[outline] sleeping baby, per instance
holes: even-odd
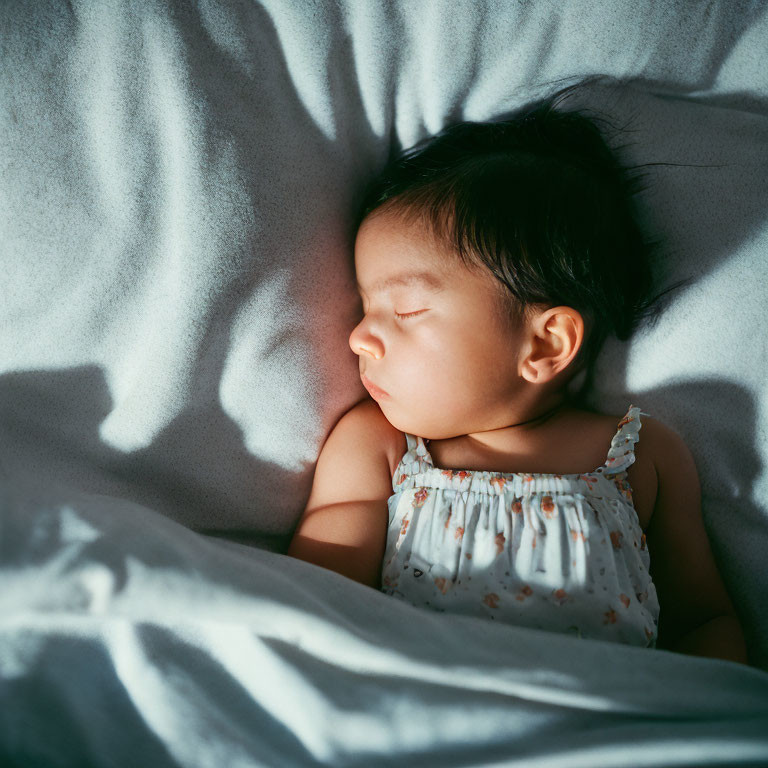
[[[624,341],[660,310],[662,293],[654,293],[652,262],[655,245],[644,240],[631,202],[640,185],[617,160],[597,127],[598,119],[580,111],[562,111],[556,96],[507,121],[457,123],[394,158],[368,188],[356,221],[355,270],[364,313],[348,339],[369,396],[341,418],[322,447],[308,504],[287,553],[327,568],[424,609],[453,612],[554,632],[747,662],[743,632],[714,560],[702,519],[698,473],[688,447],[675,431],[631,403],[624,414],[602,414],[585,406],[598,353],[609,333]]]

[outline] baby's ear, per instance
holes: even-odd
[[[529,353],[522,359],[520,372],[521,376],[532,383],[544,384],[567,369],[576,358],[584,340],[585,326],[583,318],[579,312],[569,306],[558,306],[542,312],[530,322]]]

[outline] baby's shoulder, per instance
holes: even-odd
[[[638,446],[642,445],[645,450],[645,455],[652,460],[660,479],[664,475],[674,474],[675,468],[680,462],[687,462],[692,460],[691,452],[685,440],[677,430],[661,420],[648,416],[642,415]]]
[[[306,510],[313,510],[338,504],[362,501],[386,500],[392,492],[392,475],[389,468],[393,427],[385,420],[376,403],[359,403],[344,413],[329,433],[319,454],[315,468],[312,488]],[[361,478],[365,481],[361,486]]]
[[[638,441],[635,446],[635,462],[627,469],[627,478],[632,489],[634,503],[642,528],[646,530],[654,513],[661,487],[675,484],[681,467],[688,468],[692,460],[690,452],[683,439],[677,431],[659,419],[645,415],[640,415],[641,428],[638,433]]]
[[[376,402],[370,398],[365,398],[351,409],[348,413],[349,417],[360,421],[362,427],[370,436],[371,440],[380,449],[390,468],[390,475],[393,476],[400,461],[407,450],[407,440],[405,434],[390,423],[385,416]]]

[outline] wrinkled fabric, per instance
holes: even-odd
[[[650,572],[649,550],[633,504],[626,469],[635,461],[634,446],[639,440],[641,408],[630,406],[611,442],[604,464],[592,472],[578,474],[510,473],[436,468],[422,437],[406,434],[408,449],[393,475],[393,494],[389,499],[389,528],[382,573],[382,591],[414,605],[491,619],[516,625],[641,646],[656,646],[659,604]]]
[[[200,535],[145,507],[101,495],[71,495],[65,505],[57,502],[62,489],[12,484],[0,470],[0,765],[28,768],[257,768],[391,768],[396,765],[424,768],[619,768],[689,768],[768,765],[768,673],[735,663],[574,637],[470,617],[419,609],[329,570],[301,560]]]

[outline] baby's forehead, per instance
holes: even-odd
[[[373,291],[382,291],[396,287],[416,287],[436,291],[444,289],[448,280],[460,279],[463,266],[449,244],[439,241],[428,229],[387,216],[374,219],[360,228],[356,239],[354,265],[358,290]]]
[[[397,287],[417,287],[435,293],[445,290],[448,284],[446,278],[434,271],[422,269],[411,269],[379,278],[372,284],[364,287],[356,278],[356,287],[359,292],[373,294],[382,293]]]
[[[383,206],[369,214],[361,223],[357,230],[356,241],[407,241],[411,240],[440,249],[448,244],[450,228],[447,221],[443,221],[443,216],[439,217],[440,223],[421,210],[402,207]]]

